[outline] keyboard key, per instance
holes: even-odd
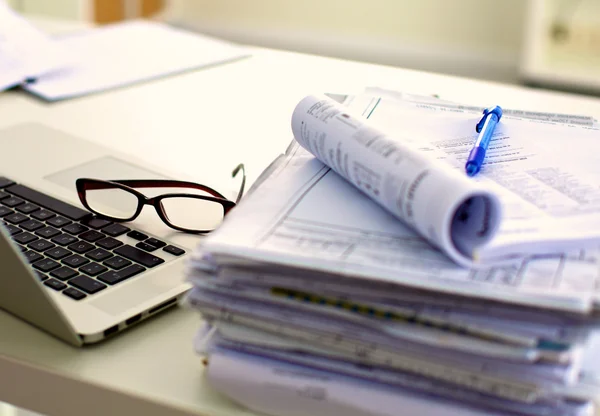
[[[87,295],[80,291],[74,288],[68,287],[70,288],[65,289],[62,293],[70,297],[75,300],[80,300],[86,297]]]
[[[33,263],[43,258],[44,257],[40,254],[32,250],[24,253],[24,255],[26,259],[29,263]]]
[[[74,268],[77,268],[86,264],[90,262],[91,261],[79,255],[75,254],[72,255],[68,257],[67,257],[62,260],[62,263]]]
[[[128,278],[138,274],[147,269],[137,264],[134,264],[124,269],[119,271],[110,271],[103,274],[97,277],[97,279],[103,282],[113,285],[122,281]]]
[[[157,250],[157,247],[153,246],[154,245],[147,244],[144,242],[140,242],[136,244],[136,248],[137,247],[145,251],[150,252]]]
[[[81,254],[89,251],[95,248],[95,246],[91,244],[84,241],[79,241],[77,242],[69,245],[68,248],[76,253]]]
[[[94,217],[93,218],[87,219],[83,221],[83,223],[93,229],[100,229],[113,224],[113,222],[105,219]]]
[[[44,224],[36,220],[28,219],[30,220],[20,223],[20,227],[28,231],[34,231],[44,227]]]
[[[0,201],[4,205],[12,208],[24,203],[25,201],[21,199],[14,196],[10,196],[9,198],[5,198]]]
[[[44,285],[45,285],[52,288],[53,289],[59,291],[64,289],[68,286],[67,285],[55,279],[49,279],[45,281],[44,280]]]
[[[80,275],[70,280],[69,283],[72,286],[85,292],[89,294],[93,294],[98,292],[106,288],[107,286],[95,280],[83,275]]]
[[[144,242],[153,246],[159,248],[166,246],[166,243],[155,238],[148,238],[148,239],[144,241]]]
[[[148,236],[138,231],[133,230],[126,235],[136,240],[140,241],[144,240],[149,237]]]
[[[41,209],[31,214],[31,217],[38,220],[43,221],[47,220],[56,216],[57,215],[45,209]]]
[[[82,233],[89,230],[88,228],[82,225],[77,223],[73,223],[62,228],[62,231],[75,235]]]
[[[45,281],[49,277],[43,273],[39,272],[40,271],[35,271],[36,275],[40,281]]]
[[[96,242],[96,245],[105,249],[110,250],[111,250],[124,244],[122,242],[111,237],[107,237],[105,238],[100,240]]]
[[[0,217],[1,217],[14,213],[14,211],[6,207],[2,206],[0,206]]]
[[[35,250],[39,252],[45,251],[54,247],[55,247],[55,245],[47,240],[40,239],[27,244],[27,247],[33,250]]]
[[[107,259],[113,256],[111,253],[103,249],[99,248],[88,252],[85,256],[99,262]]]
[[[121,269],[131,264],[132,264],[131,261],[125,259],[119,256],[115,256],[103,262],[103,264],[117,270]]]
[[[10,235],[13,236],[19,233],[23,232],[24,231],[19,228],[10,224],[6,224],[6,223],[4,224]]]
[[[18,224],[26,221],[30,219],[25,215],[18,213],[13,213],[15,214],[8,215],[3,218],[4,221],[9,223],[12,224]]]
[[[25,214],[29,214],[40,209],[37,205],[30,203],[26,203],[18,206],[16,209],[18,211]]]
[[[54,228],[49,226],[46,226],[42,228],[35,231],[35,234],[41,237],[46,238],[51,238],[60,234],[62,233],[58,230]]]
[[[171,245],[169,245],[165,247],[162,250],[176,256],[179,256],[185,253],[185,250],[182,249]]]
[[[60,228],[67,225],[72,223],[72,221],[60,216],[56,216],[47,220],[46,222],[51,225],[55,227]]]
[[[38,237],[37,237],[32,234],[27,232],[23,232],[13,237],[13,240],[21,244],[27,244],[38,239]]]
[[[114,253],[133,261],[141,264],[147,267],[154,267],[164,262],[163,259],[150,254],[129,245],[124,245],[114,250]]]
[[[9,179],[5,177],[0,177],[0,188],[4,188],[13,184],[15,183]]]
[[[64,266],[61,267],[50,272],[50,275],[60,280],[65,281],[79,274],[74,270],[68,267]]]
[[[56,269],[60,267],[60,264],[53,260],[49,259],[43,259],[33,263],[33,267],[43,272],[48,272],[52,270]]]
[[[90,242],[94,242],[99,240],[105,237],[106,236],[102,233],[94,230],[91,230],[86,232],[79,235],[78,237],[83,240]]]
[[[93,262],[79,268],[80,271],[87,274],[91,276],[95,276],[102,273],[107,272],[108,268],[94,262]]]
[[[6,198],[10,197],[10,194],[7,193],[3,191],[0,191],[0,200]]]
[[[101,231],[106,234],[110,236],[115,237],[119,236],[131,230],[127,227],[120,224],[112,224],[102,229]]]
[[[4,223],[4,225],[8,231],[8,232],[10,235],[14,235],[24,232],[18,227],[16,227],[13,225],[8,224]]]
[[[92,215],[87,211],[59,200],[37,191],[22,185],[13,185],[5,189],[8,191],[8,192],[25,199],[42,207],[46,208],[70,219],[78,221]]]
[[[56,247],[51,249],[44,252],[45,255],[55,260],[59,260],[68,256],[72,254],[71,251],[68,250],[62,247]]]
[[[68,234],[62,234],[52,238],[51,241],[59,245],[64,246],[71,244],[79,240],[76,238]]]

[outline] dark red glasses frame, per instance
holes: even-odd
[[[146,180],[102,180],[90,178],[80,178],[76,180],[76,187],[80,201],[85,208],[101,217],[118,222],[127,222],[135,220],[139,215],[146,204],[154,207],[158,215],[165,224],[176,230],[191,233],[207,233],[214,230],[200,230],[184,228],[170,222],[160,202],[165,199],[179,197],[199,199],[220,204],[223,208],[225,216],[239,201],[244,191],[246,178],[244,166],[240,164],[231,172],[234,178],[241,169],[243,173],[242,183],[235,202],[227,199],[221,194],[210,187],[192,182],[183,181],[154,179]],[[115,188],[122,189],[137,197],[138,203],[135,213],[131,217],[126,219],[108,216],[91,208],[86,199],[86,191],[90,190],[113,189]],[[213,196],[182,193],[171,193],[149,198],[133,188],[184,188],[201,190]]]

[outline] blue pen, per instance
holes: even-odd
[[[468,157],[465,167],[467,175],[472,176],[476,175],[480,170],[484,160],[487,149],[495,128],[502,116],[502,109],[498,106],[491,108],[487,108],[483,110],[483,117],[476,126],[476,130],[479,134],[475,143]]]

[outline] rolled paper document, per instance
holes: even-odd
[[[474,252],[493,238],[501,222],[501,205],[497,196],[492,192],[444,162],[434,159],[397,138],[388,136],[383,132],[371,126],[365,117],[350,114],[344,106],[324,96],[310,96],[304,98],[296,107],[292,116],[292,129],[296,141],[317,158],[444,252],[457,263],[464,266],[474,266]]]

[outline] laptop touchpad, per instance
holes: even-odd
[[[74,190],[73,186],[77,178],[89,178],[109,180],[138,179],[164,179],[164,177],[147,169],[145,169],[111,156],[105,156],[61,171],[47,176],[46,175],[45,179],[66,188],[70,190]],[[110,212],[112,216],[117,216],[125,218],[131,216],[131,195],[120,191],[103,192],[101,198],[94,203],[94,209],[103,212]]]
[[[165,179],[164,175],[159,174],[138,166],[111,156],[106,156],[48,175],[45,179],[71,190],[76,179],[81,178],[90,178],[107,180],[132,179]]]

